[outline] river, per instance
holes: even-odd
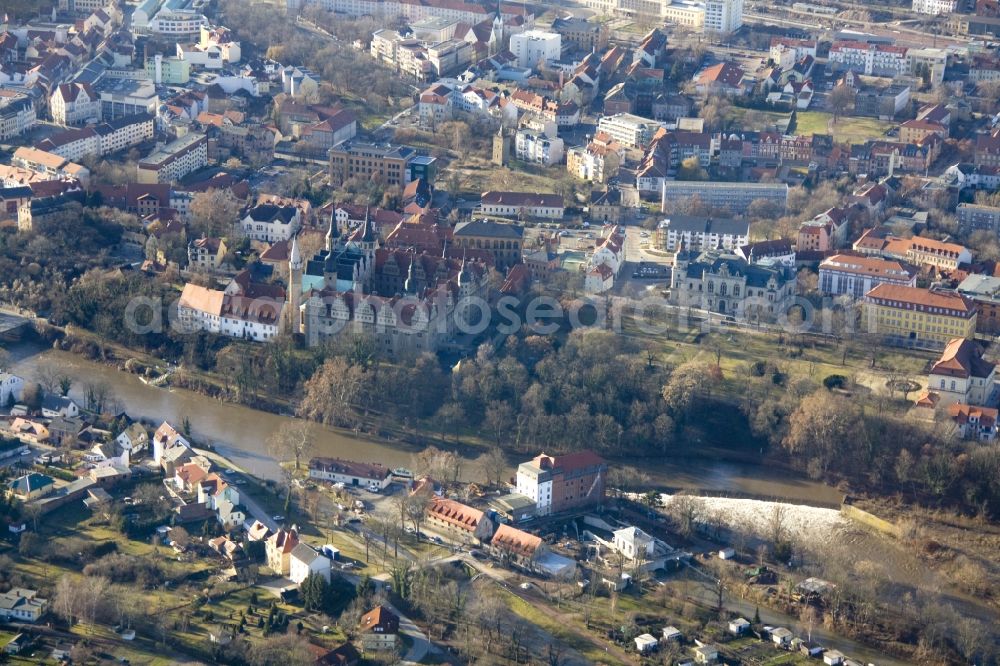
[[[36,379],[42,366],[56,366],[74,381],[69,395],[82,403],[85,383],[103,382],[109,385],[121,406],[130,416],[157,421],[166,420],[178,426],[185,417],[189,419],[195,440],[212,444],[218,451],[252,474],[267,478],[278,478],[278,465],[267,452],[269,438],[289,418],[213,399],[185,389],[159,388],[146,385],[136,376],[69,352],[53,350],[28,341],[7,347],[12,361],[11,371],[30,381]],[[779,499],[791,502],[838,507],[842,495],[834,488],[770,466],[705,459],[662,461],[644,459],[635,465],[649,473],[655,486],[666,489],[691,489],[709,493]],[[414,450],[397,442],[389,443],[313,424],[316,455],[380,462],[391,467],[410,465]],[[480,477],[478,465],[469,459],[463,473],[471,480]]]

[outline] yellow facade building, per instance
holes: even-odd
[[[899,285],[880,284],[866,294],[863,306],[865,332],[877,335],[888,343],[901,346],[924,348],[943,348],[952,338],[963,338],[972,339],[976,328],[977,309],[973,301],[957,293]]]

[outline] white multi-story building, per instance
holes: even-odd
[[[704,29],[706,10],[705,4],[696,0],[662,0],[658,3],[660,8],[660,19],[694,30],[700,30]]]
[[[562,196],[557,194],[524,192],[509,192],[489,191],[482,194],[480,207],[482,214],[503,217],[517,217],[522,214],[532,217],[538,217],[556,219],[562,218],[565,212]]]
[[[604,183],[617,174],[624,157],[624,147],[609,137],[605,140],[601,134],[597,136],[603,138],[599,141],[597,137],[586,146],[579,146],[570,148],[567,153],[567,170],[576,178],[600,183]]]
[[[659,249],[672,252],[680,249],[682,244],[688,250],[705,250],[717,248],[721,245],[726,250],[734,251],[748,243],[750,222],[726,218],[716,219],[698,216],[674,215],[659,222],[655,235],[655,242]]]
[[[598,123],[598,130],[607,134],[614,140],[626,147],[635,148],[642,148],[648,144],[657,130],[662,127],[662,123],[651,119],[627,113],[621,113],[602,117]]]
[[[243,234],[253,240],[272,243],[290,240],[296,233],[300,225],[300,210],[297,206],[267,203],[251,208],[240,222],[240,226]]]
[[[167,144],[139,162],[137,169],[137,180],[141,183],[167,183],[176,181],[208,164],[207,139],[205,135],[193,132]]]
[[[403,17],[410,23],[433,18],[440,18],[474,25],[495,17],[494,4],[471,2],[456,2],[449,0],[424,0],[418,3],[400,0],[285,0],[289,9],[296,9],[303,5],[318,6],[328,11],[355,16],[372,16],[378,18],[394,18]],[[504,22],[508,22],[517,17],[523,17],[525,26],[530,28],[534,20],[533,14],[529,11],[520,11],[521,6],[511,3],[500,7],[501,15]]]
[[[95,86],[95,90],[100,100],[100,119],[105,120],[140,114],[155,114],[159,106],[159,97],[154,83],[148,79],[113,79],[105,77]]]
[[[561,55],[561,37],[559,33],[536,30],[528,30],[511,36],[509,46],[510,51],[514,54],[518,67],[533,68],[558,60]]]
[[[982,358],[982,350],[975,341],[963,338],[954,338],[947,344],[941,356],[934,364],[928,374],[928,391],[934,392],[939,396],[941,404],[948,405],[956,402],[976,406],[990,406],[995,404],[998,389],[995,377],[996,365]]]
[[[714,208],[723,208],[737,215],[745,214],[753,200],[764,199],[774,202],[783,212],[787,204],[788,186],[783,183],[760,183],[688,181],[664,180],[661,186],[661,212],[669,213],[676,202],[696,196],[707,206]]]
[[[591,451],[585,450],[559,456],[550,456],[543,453],[529,461],[524,462],[518,465],[515,482],[515,492],[528,497],[535,502],[537,515],[543,516],[564,511],[584,509],[601,504],[604,495],[607,466],[604,460]]]
[[[818,285],[820,293],[837,296],[846,295],[860,300],[865,294],[876,286],[884,283],[915,287],[917,270],[911,266],[898,261],[873,257],[838,254],[825,259],[820,263]]]
[[[90,155],[100,155],[100,137],[93,128],[71,129],[53,135],[39,143],[38,148],[71,161],[77,162]]]
[[[460,39],[452,39],[426,45],[426,56],[434,71],[439,76],[464,71],[474,60],[475,54],[473,46],[470,42]]]
[[[0,140],[5,140],[22,135],[34,126],[37,120],[34,106],[31,99],[27,95],[10,90],[0,89]]]
[[[704,31],[728,34],[735,32],[742,26],[743,0],[706,0],[705,5]]]
[[[117,152],[154,138],[154,120],[152,116],[147,114],[122,117],[103,122],[95,126],[94,131],[100,136],[100,154],[105,155]]]
[[[80,125],[98,120],[100,115],[100,99],[89,84],[74,83],[60,84],[50,97],[49,106],[53,121],[58,124],[67,126]]]
[[[265,341],[273,339],[280,332],[284,300],[264,297],[256,298],[210,289],[193,284],[186,284],[177,305],[178,321],[183,330],[192,332],[200,330],[246,340]]]
[[[515,154],[518,159],[526,162],[548,166],[561,162],[564,154],[564,141],[557,137],[553,138],[544,133],[540,133],[525,129],[517,131],[515,142]]]
[[[190,10],[173,10],[171,11],[161,11],[150,21],[149,28],[150,33],[167,37],[200,37],[202,27],[207,27],[211,24],[204,15],[196,11]]]
[[[153,117],[148,115],[119,118],[93,126],[78,129],[72,128],[49,137],[38,144],[39,148],[72,161],[79,161],[88,156],[102,156],[134,146],[153,138],[154,134]]]
[[[910,65],[907,55],[907,48],[893,45],[881,44],[853,41],[834,41],[830,48],[829,61],[837,69],[845,70],[850,69],[857,73],[872,76],[896,76],[910,74]]]
[[[610,16],[615,15],[657,17],[663,20],[692,29],[702,29],[705,21],[705,3],[698,0],[584,0],[580,3],[600,14]]]
[[[200,32],[200,38],[197,45],[200,50],[213,53],[217,50],[221,57],[222,61],[232,64],[238,63],[241,59],[241,43],[234,40],[230,30],[223,27],[202,26]]]
[[[921,68],[926,67],[929,83],[933,85],[940,85],[944,80],[945,71],[948,65],[948,50],[940,48],[908,48],[906,54],[909,75],[921,76]]]
[[[936,15],[949,14],[955,11],[957,4],[957,0],[913,0],[912,7],[912,11],[918,13]]]

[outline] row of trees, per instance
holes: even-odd
[[[676,442],[676,433],[692,405],[689,394],[696,388],[690,367],[670,378],[664,370],[639,357],[626,339],[599,330],[573,332],[562,345],[543,335],[511,339],[504,354],[497,354],[488,343],[449,377],[432,355],[421,356],[410,366],[382,366],[342,356],[328,358],[305,384],[299,414],[329,425],[356,427],[374,411],[396,414],[404,428],[416,428],[423,422],[432,423],[442,437],[458,439],[464,432],[478,432],[500,448],[526,452],[541,448],[565,450],[586,446],[613,455],[629,450],[666,451]],[[660,396],[665,386],[671,388],[665,399]]]
[[[856,385],[850,386],[851,396],[818,387],[810,381],[792,381],[785,387],[777,387],[768,377],[754,378],[747,370],[747,393],[743,408],[755,435],[788,453],[788,461],[814,478],[845,479],[854,489],[882,492],[906,492],[913,497],[936,504],[949,503],[988,515],[1000,515],[1000,487],[991,481],[1000,473],[1000,444],[981,444],[967,446],[957,439],[953,426],[944,414],[929,422],[915,420],[898,411],[887,397]]]

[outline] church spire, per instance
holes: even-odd
[[[470,281],[470,277],[471,277],[467,271],[466,260],[465,252],[463,250],[463,256],[457,281],[459,288],[466,286]]]
[[[370,206],[366,206],[366,211],[364,220],[362,224],[362,229],[359,235],[361,243],[368,245],[374,245],[376,238],[374,230],[374,226],[371,219]]]
[[[331,215],[329,228],[326,237],[326,248],[328,253],[332,254],[337,233],[336,230],[336,212],[334,211]]]
[[[404,283],[404,290],[408,293],[415,293],[416,289],[416,282],[414,272],[414,266],[417,256],[414,252],[411,258],[408,273],[408,275]]]

